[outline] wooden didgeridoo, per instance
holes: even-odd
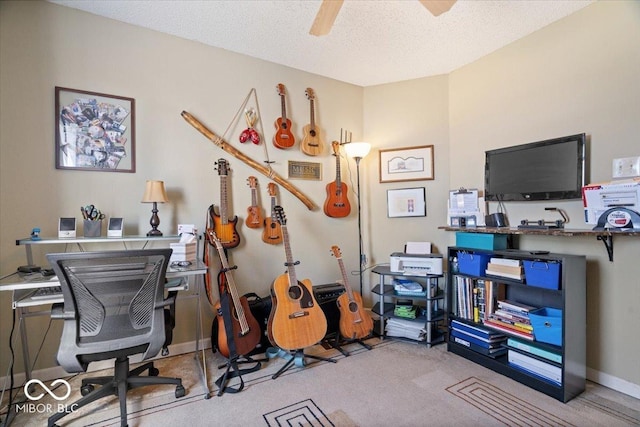
[[[294,186],[280,176],[273,170],[262,165],[249,157],[229,144],[223,139],[210,130],[190,113],[182,111],[181,116],[198,131],[217,146],[225,151],[279,184],[299,199],[309,210],[313,210],[316,206],[313,202]]]

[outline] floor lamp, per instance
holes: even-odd
[[[363,264],[365,264],[363,253],[362,224],[361,221],[361,204],[360,181],[360,162],[369,152],[371,147],[369,143],[363,142],[349,142],[344,144],[346,155],[354,159],[356,163],[357,183],[357,196],[358,218],[359,254],[359,272],[360,294],[361,296],[363,293]]]

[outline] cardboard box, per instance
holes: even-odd
[[[584,209],[585,221],[588,224],[597,224],[599,217],[608,209],[621,206],[634,211],[640,213],[640,178],[628,179],[595,184],[590,184],[582,188],[582,197]]]
[[[456,232],[456,246],[475,249],[497,250],[506,249],[507,247],[507,234],[501,234],[480,233],[460,232]]]

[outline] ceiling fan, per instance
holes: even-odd
[[[317,36],[321,36],[326,35],[330,32],[334,22],[343,4],[344,0],[323,0],[310,30],[309,34]],[[435,16],[437,16],[450,10],[451,8],[457,0],[419,0],[421,4]]]

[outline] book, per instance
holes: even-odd
[[[517,274],[513,274],[502,272],[493,271],[488,269],[484,271],[486,275],[489,276],[501,277],[520,281],[524,280],[524,276],[525,277],[523,273]]]
[[[491,257],[489,262],[492,264],[497,264],[505,266],[517,267],[521,266],[521,260],[507,258],[503,258]]]
[[[537,307],[532,306],[514,301],[504,299],[506,300],[498,300],[498,307],[504,309],[509,310],[514,312],[527,313],[537,309]]]
[[[494,340],[504,339],[506,337],[504,335],[498,332],[485,328],[477,326],[467,324],[456,320],[451,320],[451,328],[459,330],[465,332],[468,334],[473,335],[481,339],[489,341]]]
[[[487,264],[487,271],[490,270],[497,273],[504,273],[511,274],[515,275],[523,273],[523,266],[513,266],[491,263]]]
[[[553,362],[561,364],[562,362],[562,355],[540,348],[536,346],[525,343],[512,338],[508,338],[507,343],[508,346],[540,357],[544,358]]]
[[[513,330],[531,334],[533,333],[533,328],[531,325],[519,324],[508,319],[504,320],[500,319],[499,317],[492,313],[489,318],[492,322]]]
[[[483,340],[475,336],[468,334],[456,329],[451,329],[451,335],[473,343],[478,346],[484,348],[494,348],[501,347],[503,342],[505,341],[506,337],[503,336],[502,340],[492,342]]]
[[[562,385],[562,369],[559,367],[531,357],[519,352],[509,349],[508,352],[508,362],[513,365],[523,368],[534,373],[559,385]]]
[[[522,338],[529,341],[533,341],[534,339],[533,334],[520,331],[502,325],[491,319],[486,319],[484,324],[489,327],[497,330],[503,332]]]
[[[487,348],[479,346],[469,341],[459,337],[453,336],[453,341],[458,344],[462,345],[476,352],[490,357],[495,358],[504,354],[506,354],[507,350],[505,347]]]

